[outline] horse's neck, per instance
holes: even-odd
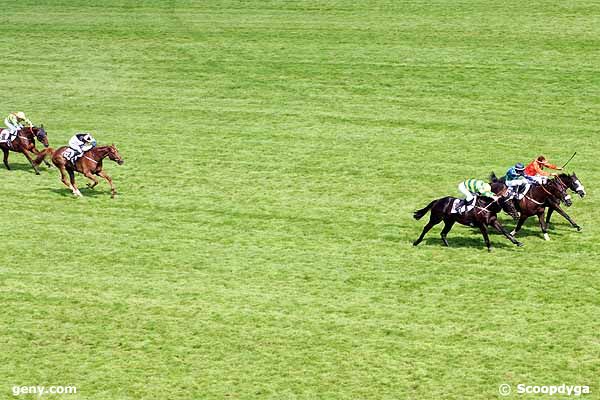
[[[109,153],[110,149],[108,146],[104,146],[100,147],[96,147],[89,152],[93,155],[93,158],[97,160],[101,160],[106,157]]]

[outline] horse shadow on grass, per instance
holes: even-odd
[[[482,235],[478,230],[476,235],[474,231],[473,233],[467,236],[462,235],[452,236],[449,234],[447,238],[450,248],[476,248],[485,249],[486,245]],[[492,247],[506,249],[517,247],[501,235],[490,235],[490,240]],[[439,233],[437,236],[427,237],[419,245],[446,247],[443,243]]]
[[[91,189],[84,187],[79,189],[84,197],[90,197],[105,196],[110,197],[111,193],[110,190],[105,190]],[[66,188],[40,188],[36,191],[46,191],[54,193],[59,195],[63,197],[68,197],[75,198],[71,190]]]
[[[23,171],[34,174],[36,173],[30,163],[19,163],[9,162],[11,169],[10,171],[6,169],[6,168],[2,163],[0,168],[4,169],[5,172],[9,173],[15,171]],[[51,171],[51,169],[47,167],[43,166],[39,166],[41,174],[45,171]]]

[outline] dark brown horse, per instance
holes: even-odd
[[[23,153],[34,169],[36,174],[41,174],[38,167],[42,161],[46,163],[46,165],[50,165],[45,159],[48,155],[52,154],[52,149],[49,147],[48,138],[43,126],[40,127],[27,127],[19,130],[15,139],[9,142],[0,143],[0,147],[4,154],[3,160],[5,165],[8,170],[11,170],[8,160],[9,154],[10,151]],[[35,145],[35,137],[44,145],[45,149],[38,151]],[[34,160],[32,156],[32,153],[37,156]]]
[[[426,233],[434,226],[443,221],[444,227],[441,233],[441,237],[444,245],[449,246],[446,236],[456,222],[463,225],[476,227],[480,229],[487,247],[488,251],[492,250],[487,227],[491,226],[506,237],[514,244],[520,247],[522,243],[518,241],[510,234],[506,230],[497,219],[497,213],[503,210],[514,218],[518,216],[511,199],[507,197],[507,188],[503,183],[497,182],[492,185],[492,191],[501,196],[497,201],[490,198],[482,197],[478,197],[474,208],[463,214],[451,213],[452,206],[456,198],[452,197],[446,197],[432,201],[425,208],[415,211],[413,215],[415,219],[419,220],[429,211],[431,210],[430,220],[423,229],[422,233],[412,245],[416,246],[422,241]]]
[[[569,207],[572,203],[567,192],[567,186],[559,179],[554,178],[541,185],[532,185],[526,194],[521,199],[517,201],[517,207],[521,213],[516,227],[510,234],[514,236],[519,231],[526,220],[530,217],[536,215],[539,221],[540,227],[543,233],[545,240],[550,240],[547,230],[547,226],[544,220],[545,209],[550,206],[558,200],[563,202]],[[492,183],[497,179],[492,172]]]
[[[575,173],[570,175],[564,173],[559,175],[556,179],[560,179],[569,189],[575,192],[582,198],[584,198],[586,194],[585,189],[583,185],[578,178]],[[547,213],[546,218],[546,224],[550,224],[550,219],[554,211],[558,212],[562,216],[575,228],[579,231],[582,229],[565,211],[560,208],[560,199],[556,199],[550,202],[550,206]]]
[[[88,188],[93,188],[99,183],[95,176],[99,176],[107,180],[111,188],[111,196],[113,199],[116,194],[116,190],[111,177],[103,171],[103,159],[107,157],[121,166],[124,162],[115,146],[111,145],[109,146],[101,146],[93,148],[87,152],[80,158],[74,164],[63,156],[64,151],[69,148],[67,146],[59,147],[53,154],[52,161],[60,170],[62,182],[69,188],[70,188],[75,196],[83,197],[75,183],[74,172],[80,172],[94,183],[87,183]],[[67,180],[67,174],[71,180]]]

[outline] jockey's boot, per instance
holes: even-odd
[[[459,214],[465,214],[473,202],[474,199],[472,199],[469,201],[468,202],[465,198],[463,201],[463,202],[459,208]]]

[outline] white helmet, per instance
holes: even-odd
[[[24,112],[20,111],[16,113],[16,116],[20,119],[26,119],[26,116]]]

